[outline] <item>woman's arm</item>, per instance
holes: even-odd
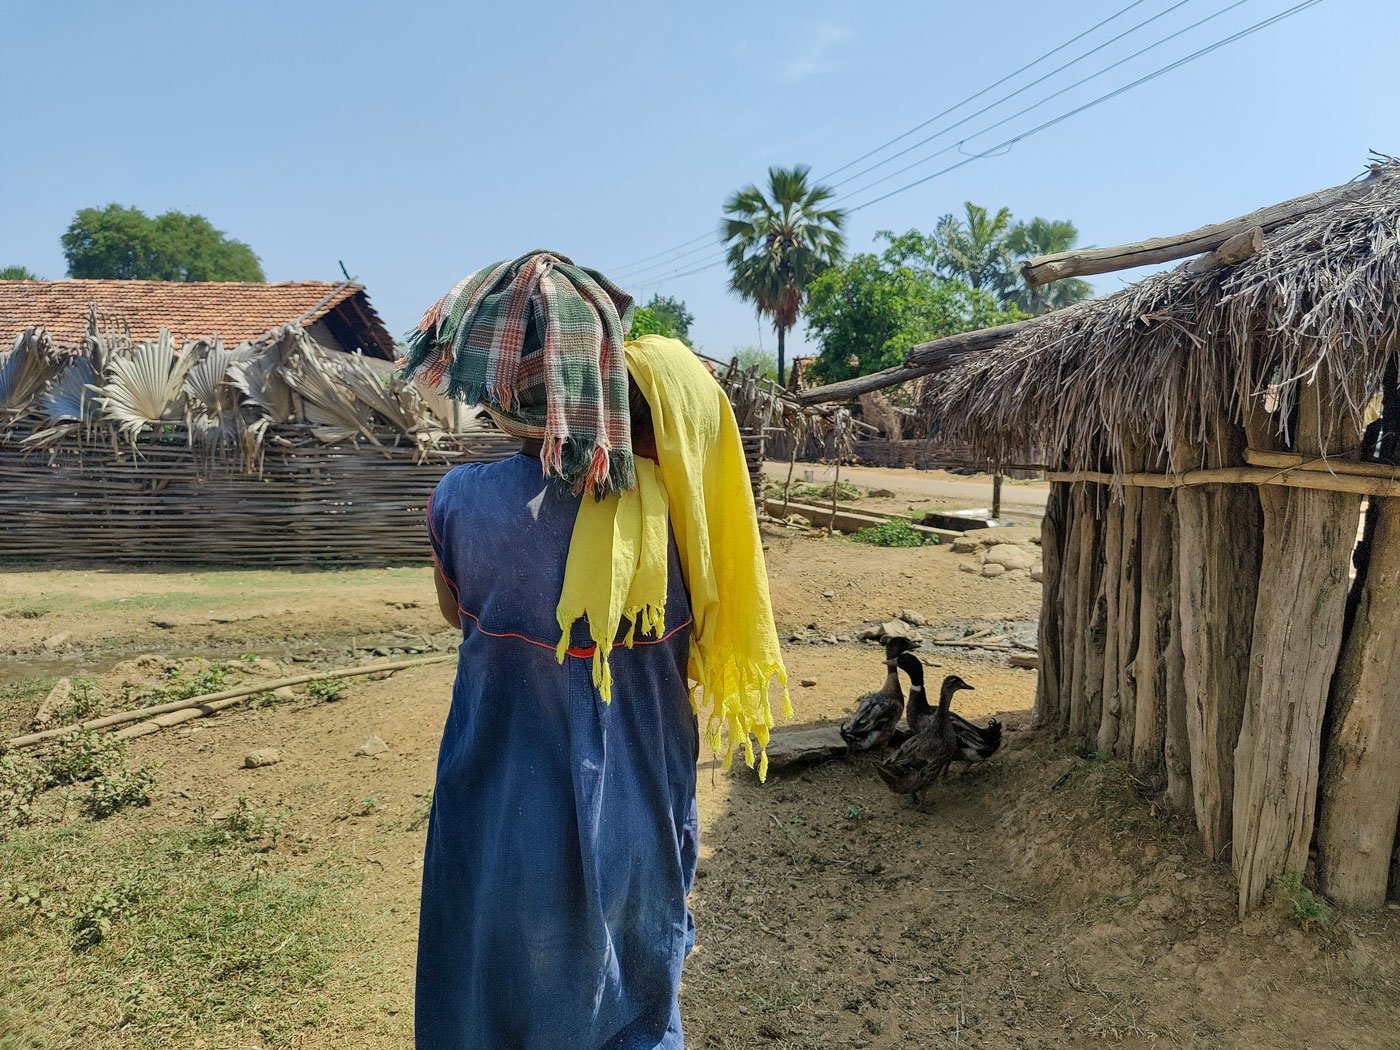
[[[440,611],[443,617],[452,627],[460,629],[461,626],[457,598],[450,584],[443,575],[440,568],[435,566],[434,577],[437,598]]]

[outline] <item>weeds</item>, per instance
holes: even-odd
[[[262,809],[253,809],[246,796],[240,795],[232,812],[213,821],[200,840],[204,843],[216,846],[236,844],[256,845],[260,851],[272,850],[280,840],[285,822],[291,812],[283,811],[274,814]]]
[[[88,793],[81,803],[82,812],[95,820],[103,819],[125,808],[146,806],[150,804],[150,794],[156,783],[155,772],[149,767],[128,768],[124,764],[94,778]]]
[[[105,940],[112,931],[113,923],[119,918],[132,902],[130,890],[124,886],[96,891],[71,921],[71,943],[73,952],[82,952],[92,949]]]
[[[1274,881],[1275,891],[1275,905],[1279,911],[1303,927],[1328,925],[1332,918],[1332,910],[1304,885],[1302,872],[1287,872],[1276,877]]]
[[[33,804],[40,791],[40,770],[36,764],[22,756],[6,754],[0,756],[0,839],[7,830],[27,825],[32,817]]]
[[[318,679],[307,684],[307,693],[312,699],[323,702],[336,702],[346,697],[346,687],[343,681],[338,679]]]
[[[411,817],[407,826],[409,830],[417,830],[427,825],[430,819],[433,805],[433,791],[431,788],[424,796],[419,807]]]
[[[935,545],[939,542],[936,536],[918,532],[906,518],[892,518],[881,524],[857,531],[851,537],[854,541],[887,548],[908,548]]]
[[[169,665],[159,681],[141,691],[140,698],[144,703],[157,704],[173,702],[223,690],[228,684],[232,669],[229,664],[219,661],[205,663],[201,660],[184,665],[176,664]]]

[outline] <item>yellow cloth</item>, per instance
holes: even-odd
[[[766,747],[773,718],[768,692],[774,677],[782,688],[784,714],[792,716],[787,680],[772,616],[767,576],[740,435],[727,396],[699,360],[682,342],[648,335],[625,345],[628,369],[651,408],[659,465],[638,456],[638,487],[600,502],[584,498],[572,535],[558,614],[562,662],[573,622],[587,614],[596,652],[593,676],[605,698],[611,696],[607,659],[623,617],[649,632],[664,630],[668,525],[675,538],[693,612],[689,668],[696,714],[707,717],[706,732],[712,748],[728,768],[735,748],[742,743],[747,765],[758,764],[760,778],[767,777]]]

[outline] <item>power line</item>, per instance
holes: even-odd
[[[964,160],[848,209],[848,213],[862,210],[949,172],[1041,132],[1193,61],[1316,5],[1323,0],[1306,0],[1256,24],[1173,62],[1155,71],[1008,139]]]
[[[1034,110],[1048,102],[1108,73],[1177,38],[1245,4],[1250,0],[1235,0],[1235,2],[1106,66],[1070,84],[966,137],[977,138]],[[847,193],[859,194],[942,155],[957,149],[965,142],[966,138],[927,155]],[[939,137],[941,132],[914,145],[920,145]],[[912,146],[901,153],[906,153],[916,147]],[[872,171],[877,165],[865,170]]]
[[[1146,0],[1135,0],[1123,8],[1068,40],[970,96],[849,162],[821,176],[817,181],[821,182],[873,156],[922,129],[937,120],[952,113],[997,87],[1011,80],[1125,14]]]
[[[941,112],[866,153],[820,177],[818,182],[857,164],[982,96],[1119,18],[1134,8],[1139,6],[1146,0],[1134,0],[1118,11],[996,81]],[[638,269],[644,272],[667,265],[704,250],[703,246],[666,259],[660,259],[710,238],[712,234],[707,232],[682,243],[606,271],[611,276],[616,277]],[[1190,0],[1181,1],[1148,21],[1152,21]],[[660,258],[658,263],[652,266],[640,265]],[[1143,22],[1126,32],[1130,33],[1148,23]],[[1094,52],[1090,51],[1074,61],[1081,60]],[[1107,43],[1113,43],[1125,33]]]
[[[881,195],[847,208],[848,214],[867,208],[1016,144],[1214,52],[1319,4],[1323,0],[1305,0],[1295,5],[1189,54],[1115,89],[952,164]],[[1008,122],[1134,58],[1248,1],[1238,0],[1234,4],[1121,60],[970,136],[975,138]],[[658,276],[642,285],[659,287],[664,283],[710,269],[724,261],[726,252],[722,251],[708,261],[700,260],[696,266]],[[961,145],[956,143],[850,193],[857,194]]]
[[[946,134],[1023,93],[1183,6],[1192,0],[1179,0],[1167,8],[1023,86],[940,130],[869,166],[833,184],[835,188],[844,185],[887,164],[929,142]],[[1234,4],[1148,46],[1116,64],[1128,61],[1149,50],[1209,21],[1248,1],[1238,0]],[[1092,79],[1116,66],[1108,66],[1084,80]],[[1041,101],[1038,105],[1057,96],[1051,95]]]

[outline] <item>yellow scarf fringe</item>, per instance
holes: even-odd
[[[664,636],[668,537],[674,534],[694,614],[689,661],[693,710],[706,721],[706,737],[728,770],[735,750],[742,744],[745,762],[766,779],[769,734],[774,721],[768,693],[775,678],[782,689],[784,716],[793,716],[787,680],[773,621],[765,567],[739,431],[726,395],[693,353],[678,341],[647,335],[626,346],[628,368],[651,408],[660,465],[637,458],[637,488],[598,502],[584,498],[572,535],[557,617],[561,632],[557,656],[564,661],[574,623],[586,615],[593,644],[593,680],[605,700],[611,701],[610,653],[623,619],[632,622],[623,644],[631,647],[637,634]]]

